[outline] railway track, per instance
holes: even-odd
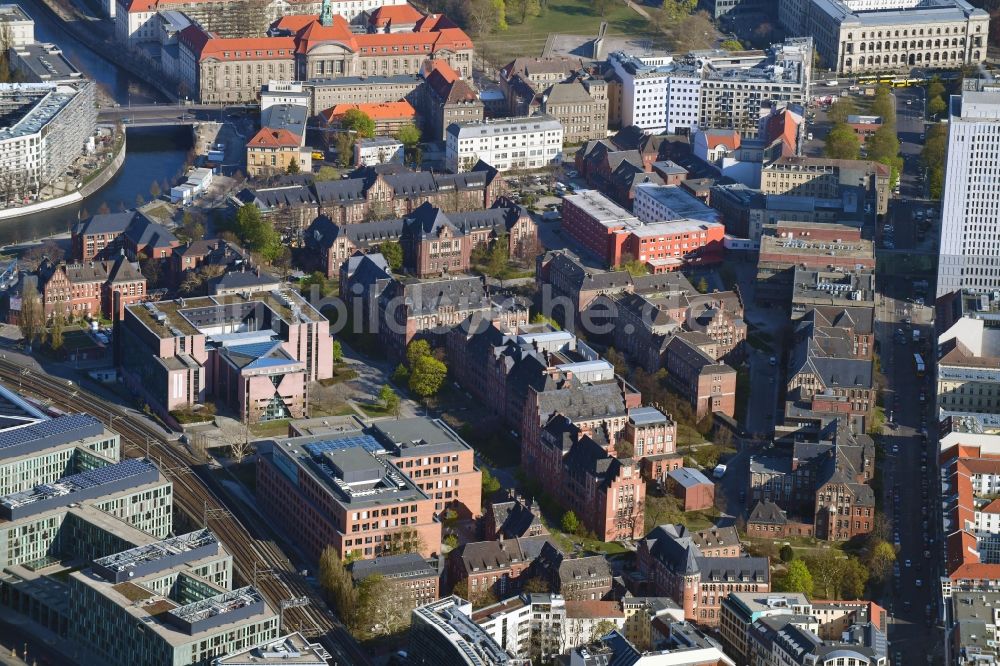
[[[370,660],[313,589],[304,582],[294,566],[277,545],[273,534],[266,534],[270,529],[239,506],[242,516],[238,516],[221,501],[208,481],[194,470],[203,464],[187,449],[167,441],[158,430],[125,410],[85,391],[71,381],[37,372],[5,359],[0,359],[0,379],[24,392],[34,393],[62,409],[91,414],[120,434],[124,456],[137,457],[148,455],[158,463],[163,474],[172,481],[175,506],[197,526],[210,526],[233,556],[235,573],[245,582],[255,584],[276,610],[284,599],[309,599],[309,605],[288,608],[283,614],[283,631],[295,630],[319,641],[332,653],[338,665],[371,664]]]

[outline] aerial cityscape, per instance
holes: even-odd
[[[1000,0],[0,0],[0,664],[14,666],[985,666],[1000,664],[1000,71]]]

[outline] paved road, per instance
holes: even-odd
[[[886,513],[892,517],[893,539],[899,542],[899,571],[890,590],[879,600],[893,615],[889,636],[893,656],[901,654],[903,664],[935,663],[942,658],[939,631],[930,627],[937,621],[938,567],[943,557],[937,528],[935,471],[926,461],[934,456],[920,432],[924,427],[932,405],[932,389],[929,377],[918,378],[913,357],[916,348],[909,337],[912,329],[903,322],[909,316],[925,340],[930,333],[931,310],[884,297],[879,304],[876,334],[881,350],[883,366],[887,369],[887,413],[891,412],[897,427],[888,430],[884,440],[886,451],[883,467]],[[906,344],[899,344],[894,338],[901,328],[907,339]]]
[[[750,369],[751,393],[748,401],[745,428],[748,433],[772,434],[775,424],[775,412],[777,405],[779,367],[770,365],[771,353],[752,349],[749,359]]]

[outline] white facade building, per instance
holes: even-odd
[[[454,174],[471,169],[478,160],[483,160],[502,172],[512,169],[540,169],[561,160],[563,144],[563,128],[558,120],[550,116],[538,115],[528,117],[512,118],[466,123],[454,123],[446,129],[446,168]]]
[[[1000,217],[1000,201],[996,197],[996,184],[1000,176],[1000,86],[977,80],[967,80],[961,96],[951,96],[949,108],[948,143],[945,168],[937,290],[937,297],[963,289],[983,294],[1000,289],[1000,257],[997,252],[996,224]]]
[[[299,81],[282,81],[270,80],[260,93],[260,108],[262,112],[270,106],[281,105],[293,105],[302,106],[309,109],[311,105],[311,95],[304,87],[303,83]]]
[[[391,137],[384,136],[356,140],[354,147],[354,166],[369,166],[392,163],[403,164],[404,160],[404,145],[399,141]]]
[[[81,155],[96,128],[95,85],[88,80],[73,84],[28,83],[14,84],[0,84],[0,116],[5,122],[0,123],[0,174],[5,174],[0,200],[18,198],[30,192],[35,192],[64,173],[76,158]]]
[[[647,134],[689,132],[705,127],[737,129],[743,136],[756,136],[762,103],[770,101],[788,104],[802,104],[808,100],[813,42],[799,39],[787,41],[768,50],[733,53],[721,51],[698,51],[679,57],[637,57],[620,52],[610,54],[609,61],[622,81],[621,115],[623,126],[635,125]]]
[[[819,66],[843,74],[868,72],[907,71],[914,67],[955,68],[983,62],[986,56],[989,16],[984,10],[975,8],[965,0],[936,0],[932,2],[911,0],[779,0],[778,11],[779,20],[790,34],[811,36],[815,41],[820,60]]]
[[[30,45],[34,43],[34,22],[26,12],[18,4],[0,4],[0,27],[9,31],[9,41],[5,46],[6,48]]]

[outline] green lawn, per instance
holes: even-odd
[[[540,56],[549,34],[555,32],[559,33],[596,36],[601,22],[608,21],[608,35],[640,35],[647,31],[648,22],[636,12],[623,4],[613,6],[604,17],[592,10],[590,0],[549,0],[546,7],[538,17],[528,17],[523,24],[518,22],[519,17],[509,7],[507,14],[509,27],[507,31],[478,38],[476,42],[477,53],[497,66],[503,66],[515,57],[524,56]]]
[[[276,437],[287,436],[288,430],[289,419],[279,419],[275,420],[252,424],[249,428],[256,437]]]

